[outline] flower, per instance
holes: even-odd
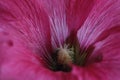
[[[120,38],[120,0],[1,0],[0,3],[0,80],[114,80],[120,80],[120,42],[119,44]]]

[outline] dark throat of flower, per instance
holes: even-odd
[[[49,67],[49,69],[53,71],[57,71],[70,72],[72,70],[72,66],[73,64],[81,67],[84,67],[89,64],[87,62],[89,57],[94,49],[95,48],[91,46],[87,48],[85,48],[81,46],[80,45],[77,39],[76,40],[75,39],[73,43],[72,41],[72,43],[68,41],[63,44],[63,47],[59,47],[52,51],[54,52],[51,54],[52,59],[52,63]],[[102,57],[99,56],[94,59],[97,59],[92,62],[92,63],[96,61],[98,61],[98,62],[102,60]]]
[[[86,59],[87,55],[87,54],[84,50],[83,53],[80,53],[80,46],[77,42],[77,44],[72,45],[74,44],[71,45],[71,44],[66,45],[65,43],[64,47],[60,48],[57,48],[53,54],[52,56],[53,60],[55,63],[56,64],[52,65],[52,70],[57,71],[61,71],[68,72],[72,70],[72,69],[71,65],[74,64],[80,66],[84,66],[85,64]]]

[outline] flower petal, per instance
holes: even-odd
[[[0,24],[1,24],[0,28],[3,29],[3,32],[8,32],[6,33],[11,34],[17,37],[21,40],[22,39],[26,46],[30,48],[31,49],[33,50],[31,51],[36,51],[40,52],[39,51],[43,52],[48,50],[51,45],[50,42],[50,26],[48,16],[44,10],[42,4],[38,4],[38,2],[37,1],[29,0],[31,1],[19,0],[11,0],[13,1],[6,0],[2,0],[4,1],[0,1]]]
[[[87,50],[91,45],[95,47],[94,48],[93,53],[92,51],[87,61],[87,65],[88,64],[86,68],[85,76],[88,80],[98,80],[96,79],[105,80],[113,80],[111,79],[119,80],[120,73],[120,43],[119,45],[120,37],[120,4],[119,6],[120,2],[119,0],[101,0],[97,2],[90,14],[81,28],[78,32],[78,36],[79,42],[81,45],[81,47],[85,47]],[[89,76],[89,79],[88,78]]]
[[[67,14],[66,13],[67,17],[67,23],[70,31],[78,32],[76,31],[81,27],[88,16],[92,9],[94,5],[95,1],[96,0],[90,0],[92,1],[88,0],[67,0],[66,12]]]
[[[1,68],[0,79],[3,80],[8,80],[9,78],[15,80],[20,80],[25,77],[26,80],[27,78],[27,73],[26,75],[22,74],[26,68],[27,68],[26,65],[32,67],[31,65],[35,64],[36,64],[35,62],[40,65],[43,65],[43,63],[38,60],[36,60],[36,57],[33,55],[37,55],[41,59],[42,56],[47,56],[47,58],[51,58],[52,57],[48,56],[48,53],[51,52],[51,43],[50,28],[48,16],[44,10],[42,4],[41,5],[34,1],[20,0],[13,0],[11,1],[7,0],[4,0],[0,1],[0,70]],[[33,61],[33,64],[30,63],[32,63],[31,59],[35,59],[35,61]],[[21,78],[17,75],[19,75],[20,72],[21,74]],[[23,70],[19,70],[20,66],[22,69]],[[28,62],[23,62],[26,61]]]
[[[45,0],[43,1],[44,0],[40,1],[45,5],[45,9],[49,17],[50,23],[51,35],[53,48],[55,48],[62,47],[64,42],[65,42],[66,39],[69,34],[68,29],[68,27],[66,23],[66,19],[65,6],[66,8],[65,1],[63,0],[58,0],[60,1],[52,0]]]
[[[120,32],[119,34],[113,35],[107,38],[102,42],[96,44],[96,48],[97,47],[95,51],[94,50],[94,54],[91,55],[88,61],[88,63],[92,63],[90,62],[92,61],[96,62],[88,68],[91,68],[89,69],[90,71],[91,73],[91,71],[95,73],[93,74],[95,74],[101,78],[101,80],[113,80],[111,79],[119,80],[120,76],[119,78],[120,74],[120,43],[119,45],[120,37]],[[98,60],[98,59],[101,54],[102,55],[102,59],[99,63]]]
[[[42,61],[42,59],[38,57],[39,56],[25,49],[21,48],[23,46],[20,47],[18,47],[22,49],[20,50],[16,50],[18,49],[14,48],[13,47],[14,51],[12,49],[10,50],[6,50],[9,52],[11,51],[13,52],[9,54],[9,53],[6,54],[8,55],[4,55],[4,59],[6,60],[2,61],[3,62],[1,66],[0,64],[1,75],[0,73],[0,80],[8,80],[12,79],[13,80],[72,80],[76,79],[77,80],[77,78],[74,74],[70,73],[58,72],[54,72],[46,68],[40,61]]]
[[[112,35],[120,32],[120,14],[119,16],[120,12],[120,7],[119,5],[120,1],[116,0],[106,1],[108,0],[104,0],[100,1],[97,1],[96,4],[92,10],[90,14],[83,25],[82,26],[80,30],[79,28],[78,35],[77,34],[79,41],[81,45],[87,46],[95,44],[95,43],[103,40],[109,36],[111,36]],[[102,8],[101,6],[102,4]]]

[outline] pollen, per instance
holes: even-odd
[[[72,63],[72,59],[70,55],[70,51],[69,51],[66,49],[59,49],[58,54],[57,52],[58,56],[57,60],[58,64],[68,65]]]

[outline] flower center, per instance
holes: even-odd
[[[63,48],[59,49],[59,51],[57,53],[57,60],[58,64],[68,65],[72,63],[72,56],[71,58],[70,54],[73,54],[65,49],[61,49]]]
[[[71,46],[73,47],[71,47],[67,45],[66,45],[62,48],[60,48],[56,49],[56,50],[53,55],[54,56],[52,56],[56,64],[52,66],[54,68],[51,68],[55,71],[62,71],[67,72],[71,71],[72,67],[71,69],[71,64],[76,64],[77,65],[84,66],[86,57],[87,55],[87,53],[85,53],[81,55],[80,55],[79,51],[81,51],[75,47]]]
[[[52,70],[57,71],[62,71],[67,72],[71,71],[71,66],[70,65],[72,64],[73,60],[72,58],[73,52],[68,49],[67,50],[67,46],[66,48],[60,48],[56,49],[52,56],[55,63],[55,64],[51,66],[53,67]]]
[[[70,72],[72,69],[72,64],[83,67],[95,62],[101,62],[102,60],[102,56],[101,54],[97,56],[94,57],[94,59],[88,60],[90,56],[94,49],[94,47],[92,46],[86,47],[88,48],[82,47],[80,46],[78,42],[78,40],[74,41],[76,42],[70,43],[68,40],[67,44],[70,44],[68,45],[65,44],[63,47],[57,48],[54,50],[53,54],[51,54],[52,60],[52,64],[49,66],[51,70],[56,71]]]

